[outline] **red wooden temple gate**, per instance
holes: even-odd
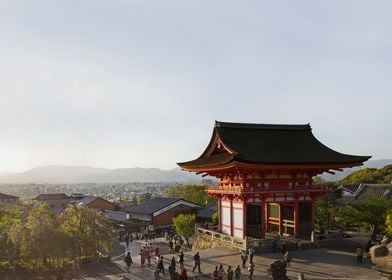
[[[220,179],[220,185],[209,188],[208,193],[218,199],[219,227],[220,231],[229,235],[243,238],[247,236],[258,238],[264,238],[266,232],[277,233],[304,239],[309,239],[315,223],[315,202],[317,198],[324,195],[329,191],[325,188],[312,186],[312,177],[325,172],[341,171],[341,168],[358,166],[371,157],[365,156],[357,156],[338,153],[319,142],[312,134],[310,125],[276,125],[216,122],[211,140],[205,151],[198,159],[178,164],[182,169],[206,176],[214,176]]]

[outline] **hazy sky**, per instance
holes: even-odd
[[[392,1],[333,0],[323,1],[203,1],[199,0],[157,1],[51,1],[0,1],[0,170],[19,171],[46,164],[87,165],[98,167],[142,167],[175,168],[176,162],[190,160],[200,155],[210,140],[214,120],[263,123],[310,123],[317,138],[332,148],[345,153],[372,155],[374,159],[392,158]]]

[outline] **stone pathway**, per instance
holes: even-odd
[[[377,271],[371,269],[372,264],[368,260],[364,260],[364,264],[357,264],[355,254],[352,252],[342,251],[334,249],[310,249],[299,252],[291,252],[293,260],[287,274],[292,279],[298,279],[298,274],[303,273],[306,279],[341,279],[376,280],[380,279]],[[188,276],[192,277],[198,277],[197,279],[210,279],[210,275],[216,265],[223,264],[226,271],[229,264],[234,268],[241,263],[240,255],[237,251],[221,248],[200,250],[202,274],[192,273],[194,252],[185,252],[185,267],[188,272]],[[140,267],[140,248],[145,244],[142,242],[134,242],[124,253],[130,251],[134,262],[130,273],[126,274],[127,279],[137,280],[146,279],[154,279],[155,265]],[[281,258],[281,253],[265,253],[254,256],[255,270],[254,280],[263,280],[270,279],[267,275],[267,269],[272,262]],[[168,254],[167,246],[163,240],[157,240],[160,251],[164,256],[166,272],[170,261],[173,255],[177,259],[177,255]],[[125,271],[125,265],[123,261],[124,254],[113,260]],[[248,271],[244,268],[242,279],[248,279]],[[160,276],[159,279],[168,279],[168,274],[164,277]]]

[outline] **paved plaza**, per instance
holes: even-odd
[[[329,249],[321,248],[298,251],[291,252],[293,260],[287,274],[292,279],[297,279],[299,273],[303,273],[306,279],[361,279],[365,280],[379,279],[379,275],[375,270],[371,269],[372,264],[366,258],[362,264],[356,263],[356,257],[354,251],[350,252],[344,247],[340,248]],[[201,265],[202,273],[191,273],[193,266],[193,256],[195,252],[185,252],[185,266],[190,276],[196,276],[200,279],[209,279],[214,267],[223,264],[226,271],[228,265],[235,267],[241,263],[240,255],[237,251],[221,248],[200,250],[200,255],[202,259]],[[128,279],[154,279],[154,273],[155,265],[141,267],[138,253],[143,244],[139,242],[133,242],[125,252],[130,251],[133,257],[134,264],[131,269],[131,272],[126,275]],[[252,278],[258,280],[269,279],[266,271],[270,264],[276,260],[281,259],[281,253],[265,253],[254,256],[255,270],[255,276]],[[164,255],[166,272],[168,267],[170,259],[175,255],[168,254],[167,244],[163,240],[159,239],[154,244],[159,246],[161,253]],[[115,260],[118,265],[124,269],[123,254]],[[248,272],[244,268],[242,279],[248,279]],[[160,279],[168,279],[168,271],[165,277],[160,276]]]

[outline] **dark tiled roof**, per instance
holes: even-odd
[[[358,189],[360,185],[345,185],[340,188],[346,190],[346,191],[352,193],[350,194],[355,194]]]
[[[154,198],[150,200],[149,200],[144,203],[143,204],[131,207],[127,210],[131,213],[148,214],[152,214],[157,211],[168,206],[177,202],[178,201],[182,200],[184,199],[176,198]]]
[[[358,189],[356,193],[354,194],[355,198],[356,199],[360,199],[365,197],[374,195],[379,196],[384,196],[390,198],[392,198],[392,185],[388,184],[361,184]]]
[[[200,218],[209,218],[211,219],[213,214],[218,211],[218,206],[216,204],[212,204],[214,205],[211,205],[198,211],[197,213],[197,217]]]
[[[310,125],[282,125],[260,124],[234,123],[220,122],[217,121],[215,125],[210,143],[205,151],[198,159],[177,164],[184,169],[191,168],[199,168],[217,166],[236,161],[245,163],[266,164],[344,164],[348,165],[354,163],[359,165],[370,158],[369,156],[359,156],[343,154],[335,151],[329,148],[316,139],[312,133]],[[213,145],[219,141],[225,148],[225,151],[221,150],[213,153],[209,156],[209,152],[214,149]]]
[[[0,193],[0,198],[6,198],[17,199],[20,197],[15,196],[2,193]]]
[[[134,204],[133,205],[129,205],[121,208],[120,211],[127,212],[131,211],[133,207],[137,206]]]
[[[89,204],[97,199],[98,199],[98,197],[92,196],[89,196],[85,197],[78,201],[78,205],[82,206],[86,206],[89,205]]]
[[[63,193],[50,193],[46,194],[41,194],[39,195],[34,199],[39,200],[55,200],[66,199],[70,199],[70,197]]]
[[[74,202],[76,203],[80,206],[90,207],[89,206],[90,204],[97,200],[99,200],[107,204],[111,204],[111,205],[115,206],[116,209],[120,209],[120,206],[116,203],[109,201],[101,197],[97,196],[87,196],[80,200]]]

